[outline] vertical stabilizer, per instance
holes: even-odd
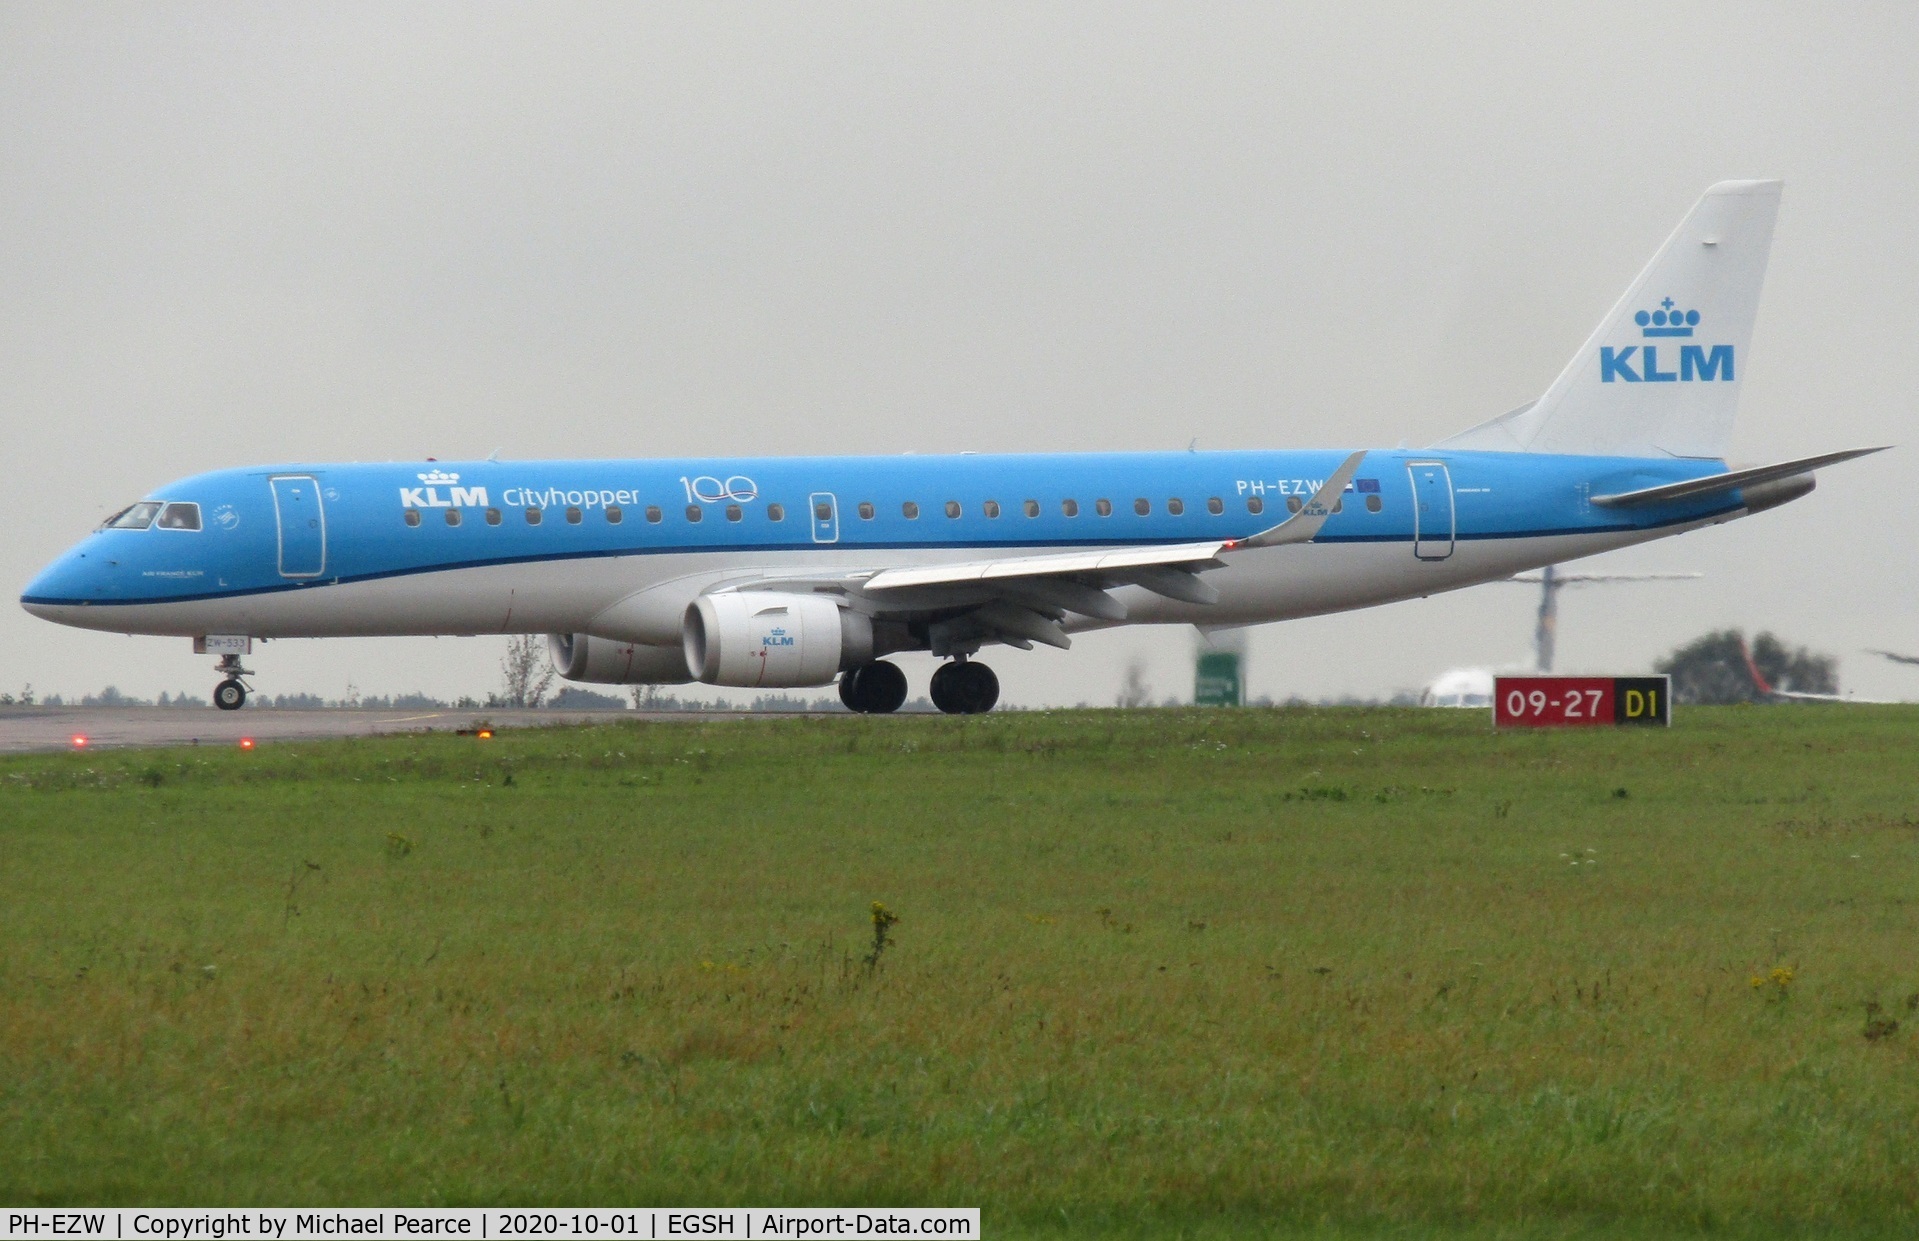
[[[1722,458],[1731,435],[1782,187],[1780,181],[1728,181],[1710,188],[1542,397],[1530,405],[1441,442],[1447,448],[1627,456]]]

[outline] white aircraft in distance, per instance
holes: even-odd
[[[20,599],[30,613],[58,623],[105,631],[182,636],[221,659],[215,704],[240,708],[253,639],[358,635],[546,633],[555,667],[568,680],[783,688],[838,683],[841,699],[856,712],[890,713],[907,699],[906,672],[886,655],[921,650],[942,661],[928,689],[935,706],[954,714],[990,711],[1000,694],[996,675],[975,657],[987,645],[1070,647],[1073,633],[1125,624],[1244,625],[1344,611],[1451,590],[1760,513],[1810,493],[1815,470],[1877,449],[1830,452],[1747,469],[1725,463],[1781,192],[1779,181],[1734,181],[1710,188],[1537,401],[1424,449],[971,455],[288,464],[218,471],[168,485],[118,512],[39,575]]]

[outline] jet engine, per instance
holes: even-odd
[[[865,664],[873,658],[874,638],[871,618],[841,607],[835,600],[821,596],[752,591],[740,591],[701,596],[688,607],[683,621],[684,671],[706,683],[751,687],[792,687],[826,685],[844,668]]]
[[[678,648],[629,643],[584,634],[575,633],[548,635],[549,654],[554,668],[561,677],[569,681],[623,684],[680,684],[690,680],[684,656]]]

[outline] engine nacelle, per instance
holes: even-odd
[[[627,643],[585,634],[549,634],[548,640],[550,658],[556,672],[568,681],[620,684],[680,684],[691,680],[680,648]]]
[[[719,685],[778,688],[825,685],[842,669],[872,660],[873,630],[870,619],[822,596],[750,591],[703,595],[686,609],[683,629],[685,670],[698,680]]]

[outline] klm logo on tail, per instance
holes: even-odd
[[[1695,344],[1679,345],[1677,370],[1661,370],[1657,345],[1647,344],[1616,348],[1603,345],[1600,350],[1601,382],[1705,382],[1734,380],[1734,346],[1722,344],[1708,347]],[[1644,338],[1691,338],[1701,318],[1698,310],[1677,310],[1670,296],[1662,301],[1659,309],[1638,311],[1634,317]]]

